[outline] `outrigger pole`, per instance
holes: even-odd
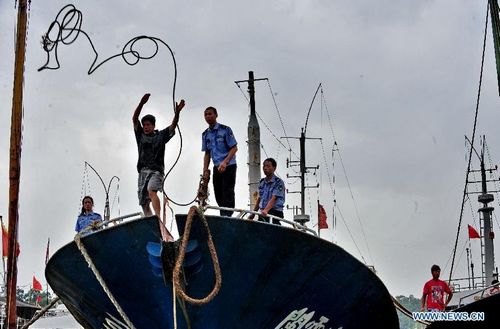
[[[8,329],[16,329],[16,305],[17,271],[17,257],[16,252],[18,225],[19,216],[18,212],[19,196],[19,188],[21,165],[22,118],[23,106],[23,88],[27,22],[27,4],[28,0],[18,0],[18,7],[17,31],[15,49],[15,61],[12,109],[10,146],[9,185],[9,222],[8,233],[9,231],[7,270],[7,288],[6,297]]]

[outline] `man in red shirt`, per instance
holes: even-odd
[[[423,295],[421,301],[421,311],[424,311],[427,304],[427,311],[444,311],[446,307],[452,298],[453,294],[446,282],[439,280],[440,272],[440,268],[438,265],[434,265],[431,267],[432,279],[425,283],[423,290]],[[447,295],[446,301],[445,303],[444,298],[445,292]]]

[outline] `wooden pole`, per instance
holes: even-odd
[[[24,71],[26,41],[27,19],[27,0],[18,0],[18,7],[17,31],[15,49],[15,60],[11,126],[10,149],[9,186],[9,244],[7,267],[7,300],[6,298],[8,329],[16,329],[16,301],[17,279],[17,253],[16,253],[18,225],[18,208],[20,173],[21,151],[22,129],[23,93]]]

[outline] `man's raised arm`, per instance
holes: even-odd
[[[180,111],[184,108],[185,104],[185,102],[183,98],[180,102],[181,103],[176,103],[176,107],[174,117],[170,126],[169,127],[170,131],[175,130],[175,129],[177,125],[178,124]]]
[[[151,94],[147,93],[141,98],[141,100],[134,112],[132,119],[134,126],[135,127],[138,123],[139,125],[139,117],[142,110],[144,104],[146,104],[149,99],[150,95]]]

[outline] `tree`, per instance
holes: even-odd
[[[38,304],[39,306],[43,307],[47,306],[54,297],[50,292],[48,293],[45,291],[39,291],[32,289],[28,290],[27,292],[22,289],[23,288],[17,287],[16,293],[17,299],[24,302],[29,304],[36,305]]]
[[[407,309],[412,312],[416,312],[420,311],[421,302],[419,298],[414,297],[413,295],[407,296],[400,295],[395,298]],[[398,312],[399,321],[400,325],[400,329],[418,329],[425,328],[425,326],[402,314]]]

